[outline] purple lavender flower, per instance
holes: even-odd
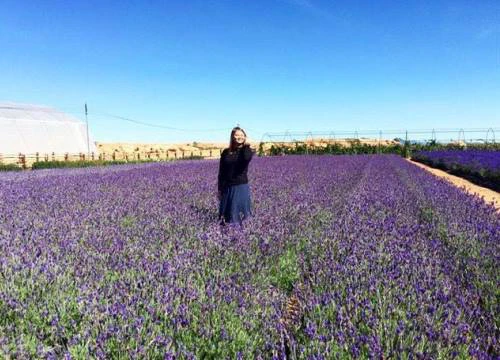
[[[0,175],[0,337],[0,357],[10,357],[14,351],[27,357],[63,357],[67,351],[91,358],[236,358],[299,358],[366,357],[378,358],[402,355],[409,358],[447,356],[494,358],[499,356],[499,345],[495,335],[495,316],[499,311],[495,293],[500,255],[500,219],[494,209],[477,197],[471,196],[396,156],[289,156],[254,159],[250,171],[255,216],[242,227],[221,227],[217,224],[216,161],[120,166],[101,169],[52,170]],[[294,326],[287,326],[282,322],[294,295]],[[280,279],[287,279],[287,287],[280,287]]]

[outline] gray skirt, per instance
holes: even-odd
[[[224,223],[240,223],[245,219],[251,216],[251,208],[250,189],[248,184],[241,184],[227,187],[223,192],[220,200],[219,209],[219,219]]]

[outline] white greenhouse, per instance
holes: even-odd
[[[52,108],[43,106],[0,102],[0,154],[52,154],[75,154],[93,152],[97,155],[97,150],[93,139],[87,137],[87,128],[85,123],[77,118]]]

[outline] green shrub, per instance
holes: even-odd
[[[316,147],[303,143],[297,142],[293,144],[273,144],[266,154],[269,155],[298,154],[313,154],[317,155],[330,154],[336,155],[359,154],[395,153],[398,154],[403,155],[404,151],[404,147],[399,144],[387,145],[372,145],[363,143],[359,140],[353,140],[349,142],[349,146],[343,146],[338,143],[329,144],[324,147]],[[263,144],[259,145],[259,155],[264,155]]]
[[[204,159],[204,157],[199,155],[189,155],[191,156],[182,157],[178,157],[177,160],[200,160]]]
[[[363,154],[397,154],[406,157],[411,157],[413,152],[423,151],[460,149],[495,150],[500,150],[500,143],[476,144],[469,144],[465,145],[452,143],[446,144],[438,143],[434,140],[424,143],[420,143],[413,141],[406,141],[399,139],[395,139],[398,143],[390,144],[372,145],[364,143],[357,139],[348,141],[349,146],[343,146],[338,143],[331,143],[324,147],[315,147],[302,142],[289,143],[285,144],[272,144],[269,150],[264,151],[264,143],[260,143],[259,148],[259,156],[268,155],[309,154],[321,155],[325,154],[338,155]]]
[[[23,170],[18,165],[14,164],[4,164],[0,163],[0,171],[18,171]]]
[[[41,169],[58,168],[80,168],[98,166],[106,166],[115,165],[132,164],[153,162],[153,160],[148,159],[146,160],[133,160],[129,161],[125,160],[100,160],[90,161],[86,160],[74,161],[42,161],[34,162],[32,166],[33,170]]]

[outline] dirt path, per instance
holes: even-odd
[[[433,168],[423,164],[411,160],[407,160],[419,167],[424,169],[437,176],[445,179],[455,185],[463,189],[467,192],[471,194],[476,195],[483,198],[486,203],[492,204],[496,208],[498,213],[500,213],[500,194],[490,189],[476,185],[465,179],[449,174],[442,170]]]

